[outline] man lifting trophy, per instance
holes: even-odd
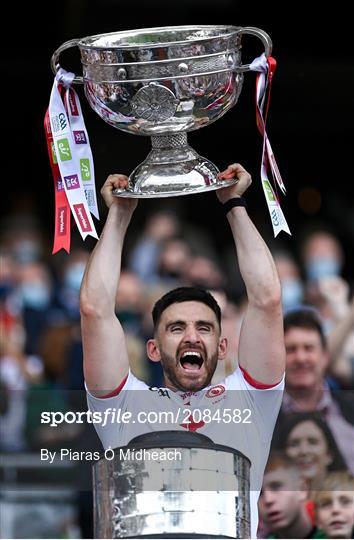
[[[106,455],[94,466],[95,536],[107,538],[186,538],[199,537],[238,538],[257,537],[257,503],[273,430],[282,399],[285,353],[284,349],[280,285],[272,256],[248,215],[244,195],[251,183],[251,176],[240,164],[234,163],[221,172],[209,160],[198,155],[187,143],[187,133],[215,121],[236,104],[241,91],[244,72],[253,69],[259,72],[257,87],[257,125],[263,137],[263,150],[261,180],[275,233],[288,229],[276,195],[267,176],[268,165],[278,186],[283,187],[266,132],[267,95],[275,65],[270,56],[272,45],[268,35],[258,28],[227,26],[183,26],[124,31],[69,41],[60,47],[53,56],[52,66],[57,75],[49,114],[55,154],[60,169],[77,150],[82,151],[88,138],[82,125],[78,128],[79,106],[71,85],[82,82],[90,106],[109,124],[123,131],[152,137],[152,151],[130,175],[111,174],[100,190],[109,212],[105,226],[87,265],[80,296],[85,379],[89,406],[92,412],[106,415],[119,410],[129,413],[129,420],[95,425]],[[240,334],[238,366],[225,380],[215,385],[211,383],[217,364],[227,355],[227,341],[222,332],[220,307],[210,292],[194,287],[180,287],[165,294],[156,303],[152,312],[154,332],[146,345],[147,357],[154,362],[161,362],[164,376],[163,387],[152,389],[131,373],[124,332],[116,314],[116,300],[125,234],[139,199],[194,194],[214,189],[232,232],[240,271],[246,287],[248,303]],[[245,33],[261,38],[265,52],[248,66],[241,63],[241,39]],[[59,64],[60,53],[72,45],[80,47],[83,77],[65,72]],[[93,200],[86,189],[82,154],[77,157],[77,173],[65,170],[63,185],[66,195],[72,196],[70,178],[81,181],[87,205]],[[73,201],[70,205],[81,225],[87,216],[83,202]],[[65,105],[66,116],[60,107],[60,98]],[[172,462],[166,459],[174,449]]]

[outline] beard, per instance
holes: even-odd
[[[178,359],[178,351],[175,357],[171,356],[164,352],[160,346],[161,362],[164,374],[164,383],[166,387],[170,386],[172,390],[191,391],[195,392],[207,387],[210,383],[216,369],[218,359],[218,347],[208,358],[205,353],[205,359],[200,369],[202,370],[201,377],[196,380],[193,378],[188,378],[188,372],[183,369]]]

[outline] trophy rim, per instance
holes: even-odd
[[[104,50],[108,49],[112,50],[117,49],[129,49],[169,47],[170,46],[186,44],[190,44],[198,42],[209,41],[217,39],[231,37],[240,32],[242,28],[241,26],[228,25],[179,25],[177,26],[164,26],[125,30],[99,34],[88,36],[81,38],[78,42],[78,47],[90,47],[90,49]],[[211,36],[206,36],[196,37],[190,40],[163,41],[154,43],[137,43],[133,44],[103,45],[93,45],[92,43],[99,38],[101,38],[115,35],[128,36],[133,34],[140,35],[145,33],[171,31],[176,30],[194,30],[199,30],[208,29],[217,30],[228,29],[229,31],[225,33],[221,33]]]
[[[237,183],[238,179],[220,181],[213,185],[209,186],[202,186],[197,188],[193,188],[189,190],[180,191],[150,192],[142,192],[136,193],[132,191],[127,190],[121,191],[118,189],[113,190],[112,193],[115,197],[132,198],[140,199],[155,198],[166,198],[198,194],[210,191],[214,191],[223,188],[230,187]]]

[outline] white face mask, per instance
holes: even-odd
[[[303,286],[300,280],[292,278],[288,279],[284,279],[282,282],[282,300],[283,308],[285,311],[293,308],[300,305],[303,299],[304,294],[303,290]]]
[[[42,252],[42,249],[38,242],[31,240],[22,240],[15,245],[13,249],[14,255],[17,261],[23,263],[27,263],[39,260]]]
[[[316,281],[324,277],[338,276],[340,272],[340,264],[335,258],[327,256],[328,257],[317,257],[309,261],[306,265],[306,272],[307,276],[310,281]]]
[[[37,281],[31,282],[26,282],[21,285],[20,290],[21,295],[24,306],[36,309],[44,309],[49,306],[50,298],[50,291],[49,287],[45,284],[41,282]]]
[[[81,284],[83,277],[86,265],[83,263],[76,263],[70,266],[66,272],[64,280],[66,286],[73,291],[78,293],[80,290]]]

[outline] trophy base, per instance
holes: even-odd
[[[130,175],[127,189],[117,189],[113,191],[113,195],[122,197],[139,198],[157,198],[179,196],[199,193],[214,190],[233,185],[238,180],[219,180],[217,176],[219,170],[213,163],[201,156],[187,144],[187,133],[152,136],[152,149],[147,157]]]

